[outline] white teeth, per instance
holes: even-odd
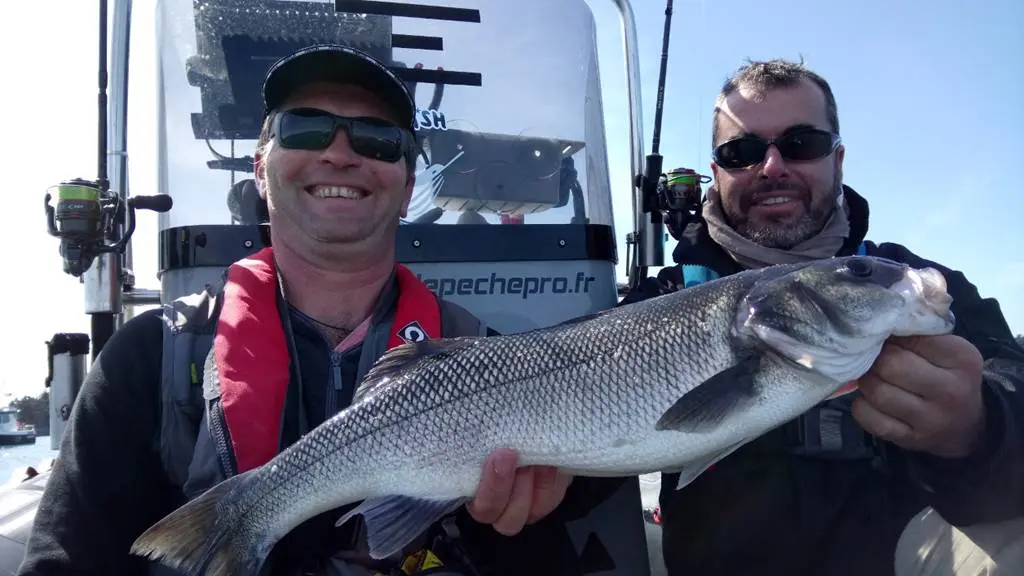
[[[359,199],[363,197],[363,194],[360,190],[343,186],[316,186],[313,191],[313,195],[319,198],[336,198]]]
[[[781,204],[790,202],[795,201],[791,198],[787,197],[773,197],[759,202],[760,205],[768,205]]]

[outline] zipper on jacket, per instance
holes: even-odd
[[[338,396],[344,385],[343,381],[342,366],[343,356],[333,350],[330,352],[331,370],[331,375],[325,395],[325,409],[324,420],[331,418],[336,412],[338,408]]]
[[[224,477],[228,478],[236,474],[237,468],[232,451],[230,447],[231,443],[224,418],[223,409],[219,398],[210,401],[208,413],[208,425],[211,437],[215,447],[221,471]]]

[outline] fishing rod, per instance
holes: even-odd
[[[671,18],[673,11],[672,7],[673,3],[672,0],[667,0],[665,15],[665,20],[663,34],[663,40],[659,74],[659,80],[655,111],[655,116],[653,132],[652,153],[648,156],[649,162],[652,157],[656,157],[659,168],[655,173],[660,174],[660,162],[662,157],[659,155],[661,126],[664,104],[664,97],[667,69],[668,53],[670,41]]]
[[[107,65],[108,5],[107,0],[100,0],[99,43],[99,58],[98,77],[99,83],[98,106],[98,149],[97,184],[101,193],[109,191],[107,148],[107,122],[108,108],[107,95],[108,73]]]
[[[172,206],[171,197],[165,194],[127,198],[123,176],[114,185],[119,190],[111,190],[108,166],[108,0],[99,0],[99,30],[97,172],[95,180],[78,178],[67,180],[49,188],[45,195],[44,206],[49,234],[60,239],[60,252],[65,273],[80,278],[92,267],[97,257],[103,254],[114,254],[112,270],[96,270],[97,274],[110,275],[92,284],[85,278],[87,300],[93,301],[97,298],[111,300],[110,291],[121,292],[123,281],[121,277],[122,264],[120,260],[135,229],[135,209],[167,212]],[[87,310],[91,317],[95,357],[115,328],[115,317],[121,313],[116,309]],[[50,200],[56,195],[56,205],[51,207]]]
[[[666,5],[662,47],[655,112],[651,153],[647,155],[644,174],[637,176],[636,183],[640,189],[642,212],[649,215],[646,232],[636,239],[636,260],[637,272],[632,279],[633,289],[646,277],[648,266],[662,266],[664,259],[664,221],[659,200],[658,185],[663,169],[663,158],[660,154],[661,123],[663,114],[668,55],[673,7],[673,0],[667,0]]]

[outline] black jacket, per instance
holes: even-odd
[[[161,310],[152,310],[131,319],[113,335],[90,370],[79,393],[61,445],[61,452],[38,508],[24,563],[18,573],[24,576],[65,575],[128,576],[149,574],[145,559],[129,555],[130,545],[145,529],[186,501],[182,489],[168,481],[156,447],[160,425],[162,325]],[[590,560],[572,541],[565,524],[586,514],[623,485],[620,479],[576,478],[559,509],[511,538],[499,534],[490,526],[474,522],[463,509],[457,516],[462,541],[475,569],[482,575],[583,575]],[[316,328],[298,312],[290,312],[297,353],[302,366],[305,407],[312,427],[351,402],[360,348],[345,353],[340,359]],[[352,541],[352,521],[337,529],[329,512],[298,526],[275,547],[268,561],[276,566],[314,566]],[[286,410],[286,420],[295,415]]]
[[[954,526],[994,522],[1024,515],[1024,352],[1014,339],[995,300],[983,298],[963,274],[918,257],[900,244],[866,242],[867,252],[918,267],[933,266],[945,274],[957,323],[954,332],[973,343],[987,361],[983,394],[988,426],[984,450],[969,459],[950,461],[907,451],[879,440],[875,458],[835,459],[798,456],[787,450],[795,423],[782,427],[748,444],[680,491],[674,491],[677,475],[664,474],[661,496],[664,560],[671,576],[751,574],[796,576],[885,575],[893,573],[893,555],[902,530],[913,516],[929,505]],[[724,277],[741,269],[709,236],[704,221],[698,218],[686,227],[672,257],[676,263],[707,266]],[[683,284],[679,266],[663,268],[657,278],[648,278],[622,301],[624,305],[675,290]],[[849,187],[845,189],[851,209],[851,235],[837,255],[852,255],[863,241],[868,229],[868,203]],[[1009,387],[998,382],[1005,377]]]

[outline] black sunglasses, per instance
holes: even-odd
[[[372,159],[388,162],[396,162],[403,157],[411,143],[411,139],[405,130],[394,124],[382,119],[370,117],[353,118],[336,115],[323,110],[312,108],[298,108],[283,111],[277,114],[274,121],[274,134],[279,144],[284,148],[304,150],[324,150],[331,144],[339,127],[345,129],[353,151],[362,156]]]
[[[841,139],[837,134],[817,129],[799,129],[775,138],[765,139],[755,136],[745,136],[731,140],[720,145],[713,150],[713,160],[721,167],[727,169],[745,168],[762,162],[770,145],[774,144],[778,149],[783,159],[789,161],[808,161],[820,159],[834,152],[841,143]]]

